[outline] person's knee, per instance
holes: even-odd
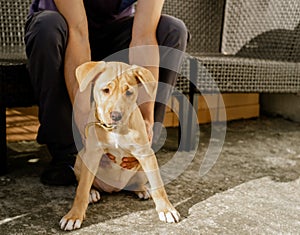
[[[183,51],[185,51],[188,39],[188,31],[186,26],[184,22],[181,20],[177,18],[167,15],[162,15],[158,26],[158,40],[160,45],[174,48]]]
[[[68,31],[68,27],[66,22],[62,15],[60,13],[53,11],[43,11],[37,15],[33,22],[30,30],[33,35],[35,40],[36,40],[36,43],[43,44],[45,48],[49,49],[49,45],[50,46],[55,43],[60,42],[66,43],[67,39]]]

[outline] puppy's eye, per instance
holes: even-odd
[[[125,92],[126,97],[127,96],[130,96],[134,93],[132,91],[128,90]]]
[[[109,88],[105,88],[101,90],[103,91],[102,92],[105,94],[109,94],[110,92]]]

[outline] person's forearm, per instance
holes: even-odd
[[[66,85],[69,93],[70,98],[72,102],[73,103],[78,90],[78,83],[75,76],[75,71],[78,66],[86,62],[91,60],[89,44],[86,38],[77,35],[76,36],[77,32],[70,32],[69,37],[68,45],[66,50],[65,59],[64,72]]]
[[[145,67],[149,69],[153,73],[154,77],[158,80],[159,56],[159,50],[157,45],[156,34],[157,25],[158,25],[164,0],[157,0],[153,1],[145,0],[139,0],[137,4],[136,12],[135,14],[132,32],[132,40],[130,46],[132,53],[131,52],[130,62],[133,64],[137,64]]]
[[[80,132],[83,137],[84,135],[84,130],[88,117],[89,110],[90,104],[90,90],[87,89],[85,92],[79,93],[79,86],[77,80],[75,76],[75,71],[77,67],[85,62],[90,61],[90,51],[89,47],[83,45],[89,45],[89,43],[85,41],[85,37],[80,37],[80,35],[76,35],[77,32],[72,32],[70,31],[68,44],[65,57],[65,66],[64,71],[66,84],[70,98],[73,105],[74,115],[75,121]]]
[[[77,35],[73,35],[70,31],[70,35],[65,57],[65,69],[64,67],[65,80],[68,91],[73,107],[75,121],[80,133],[84,139],[84,131],[88,118],[88,114],[90,110],[90,91],[88,89],[84,92],[79,93],[79,86],[77,80],[75,76],[75,71],[77,67],[85,62],[90,61],[90,51],[89,47],[82,45],[89,45],[85,38]]]
[[[148,41],[156,40],[156,31],[158,23],[160,19],[162,9],[164,1],[165,0],[157,0],[153,1],[145,0],[138,0],[134,21],[132,33],[132,36],[133,40],[138,40],[140,39],[144,41],[150,40]]]
[[[156,38],[156,31],[159,21],[164,0],[157,0],[153,1],[145,0],[138,0],[132,31],[132,40],[130,46],[130,63],[139,65],[144,67],[150,70],[158,82],[159,70],[159,50]],[[151,126],[154,122],[154,100],[150,100],[146,102],[143,101],[139,106],[144,119],[145,119],[146,124]],[[141,97],[140,100],[144,100]]]
[[[78,93],[78,83],[75,74],[76,68],[83,63],[91,60],[91,56],[89,40],[88,35],[88,25],[83,0],[54,0],[59,11],[63,15],[67,22],[68,26],[69,33],[66,51],[65,54],[64,73],[66,85],[70,99],[73,105],[75,121],[78,127],[80,132],[83,136],[85,125],[87,121],[90,108],[90,95],[89,90],[83,93]]]
[[[91,60],[90,48],[88,34],[88,25],[85,11],[84,7],[83,0],[54,0],[59,12],[63,15],[67,22],[68,26],[69,34],[65,56],[64,72],[66,84],[70,98],[73,104],[78,88],[78,84],[75,75],[75,71],[77,67],[83,63]]]

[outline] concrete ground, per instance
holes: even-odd
[[[137,199],[135,195],[130,192],[124,192],[113,194],[102,194],[100,202],[89,206],[86,219],[80,229],[67,234],[223,234],[300,234],[300,124],[280,118],[262,117],[258,119],[236,121],[227,123],[225,140],[223,146],[220,139],[211,137],[212,130],[224,133],[225,129],[224,125],[201,125],[199,146],[195,155],[186,153],[176,154],[176,129],[167,129],[168,136],[165,146],[156,154],[161,166],[166,166],[163,171],[164,179],[168,180],[167,175],[177,175],[165,186],[170,199],[181,214],[182,220],[177,224],[165,224],[159,221],[152,200],[145,201]],[[13,234],[66,234],[59,229],[58,222],[71,206],[75,191],[75,186],[63,187],[53,187],[40,184],[39,175],[50,160],[47,152],[43,146],[39,146],[33,141],[9,142],[9,174],[0,178],[0,234],[6,235]],[[214,146],[221,146],[221,152],[217,159],[212,159],[207,155]],[[205,174],[200,175],[199,171],[208,162],[212,168]],[[173,162],[176,156],[180,157]]]

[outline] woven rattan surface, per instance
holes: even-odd
[[[184,76],[177,82],[177,89],[186,93],[189,91],[189,80],[184,78],[190,78],[190,59],[194,59],[198,60],[197,78],[195,84],[198,89],[201,93],[230,92],[257,92],[261,93],[265,92],[274,93],[283,93],[287,92],[292,93],[296,93],[300,92],[300,64],[296,62],[275,61],[248,58],[244,58],[229,56],[210,56],[201,55],[199,56],[187,57],[184,63],[181,75]]]
[[[224,4],[224,0],[165,0],[163,11],[163,13],[169,14],[179,18],[183,20],[188,28],[191,34],[191,39],[188,45],[187,52],[192,54],[195,53],[216,53],[220,51],[221,36]]]
[[[249,57],[264,58],[279,60],[287,60],[292,61],[296,59],[299,61],[299,54],[297,58],[291,57],[294,50],[294,44],[300,40],[300,0],[253,0],[249,1],[241,0],[228,0],[226,6],[223,34],[222,47],[222,52],[225,54],[241,54],[241,51]]]
[[[29,7],[31,0],[1,0],[0,17],[0,33],[1,31],[0,40],[0,60],[24,60],[26,59],[24,47],[24,27]]]
[[[178,17],[185,22],[192,36],[187,49],[188,54],[187,58],[193,57],[199,60],[197,80],[196,84],[201,92],[218,90],[222,92],[299,92],[300,77],[299,73],[300,67],[300,0],[294,0],[285,1],[279,0],[253,0],[249,1],[239,0],[227,0],[225,5],[224,0],[165,0],[163,12]],[[24,39],[24,25],[31,0],[0,0],[1,4],[0,15],[0,28],[1,32],[0,39],[0,60],[12,63],[19,60],[25,60]],[[181,77],[177,84],[177,88],[185,92],[189,91],[189,81]],[[190,78],[189,67],[190,60],[186,60],[182,67],[182,77]],[[227,54],[233,56],[225,56]]]
[[[182,77],[190,78],[190,57],[198,60],[197,78],[195,83],[200,92],[274,92],[279,93],[287,92],[291,93],[300,92],[300,0],[294,0],[283,1],[279,0],[227,0],[224,6],[224,0],[186,0],[166,0],[165,12],[179,17],[185,22],[192,36],[188,50],[187,59],[182,68]],[[184,92],[189,92],[189,83],[187,79],[181,78],[177,84],[177,89]]]
[[[24,27],[29,7],[31,0],[0,0],[1,4],[0,13],[0,28],[1,32],[0,37],[0,89],[1,99],[0,103],[6,107],[26,106],[34,104],[33,94],[30,81],[26,67],[26,59],[24,41]]]

